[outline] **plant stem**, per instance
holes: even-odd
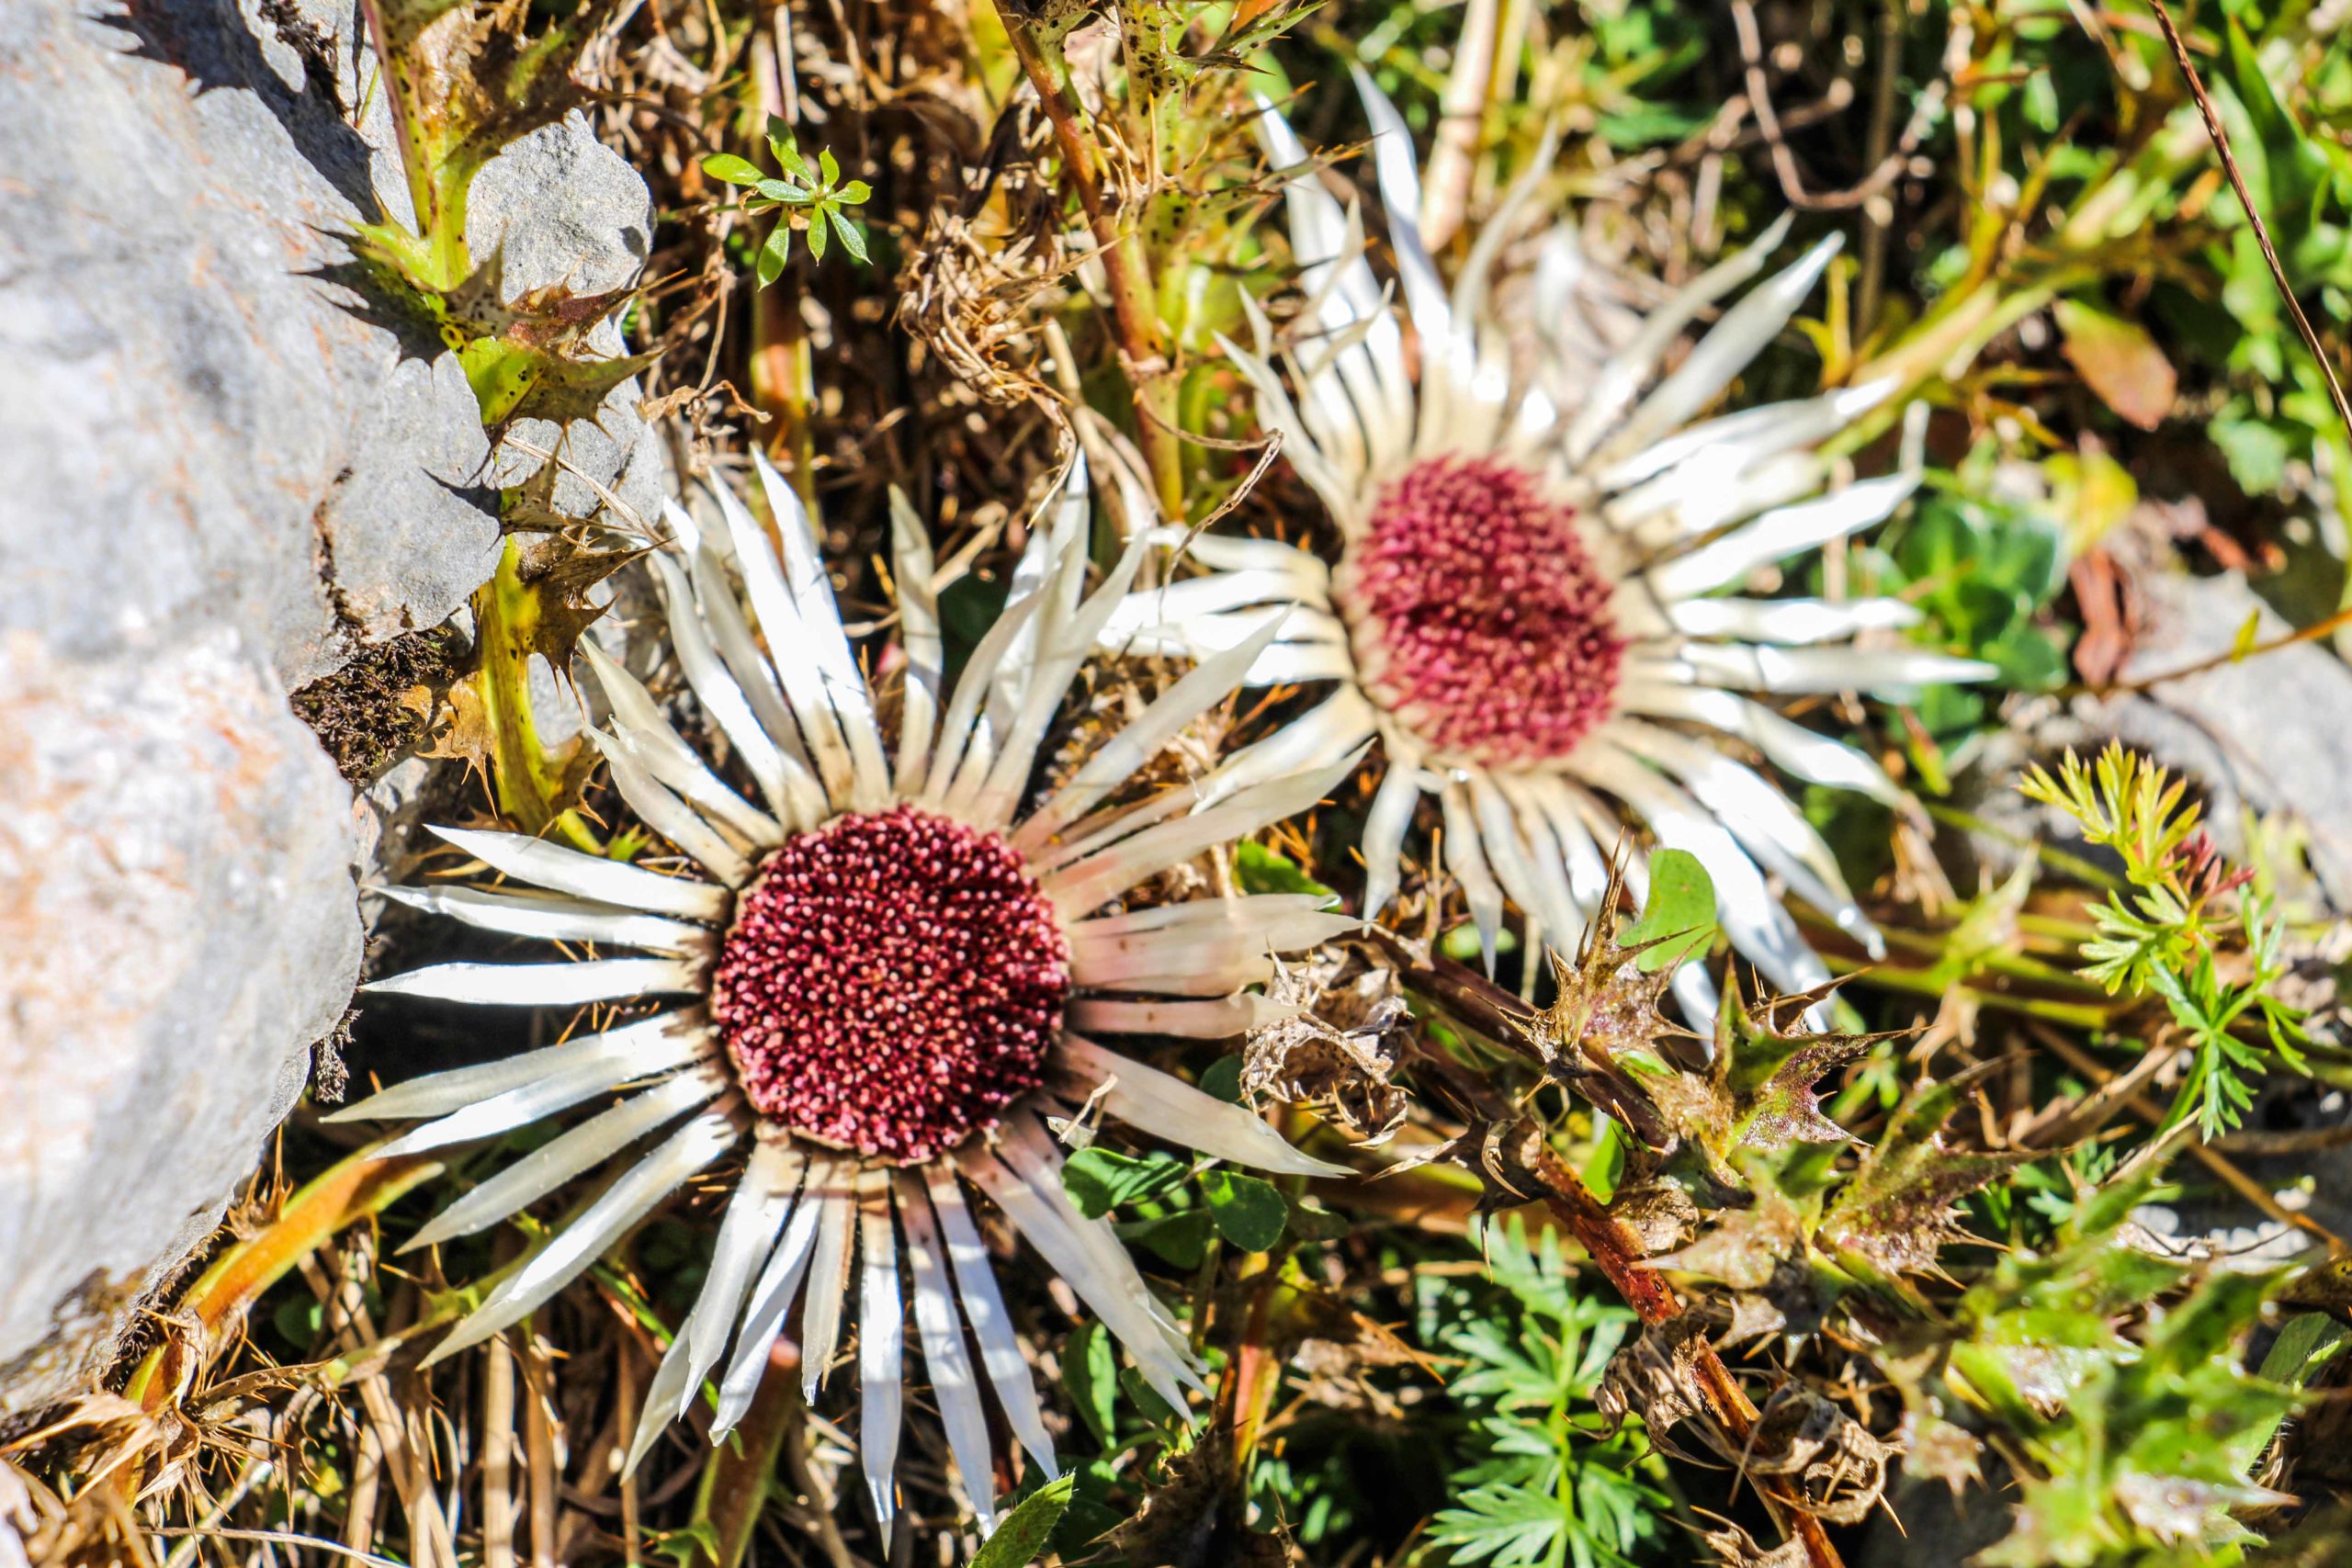
[[[2285,1209],[2267,1188],[2246,1174],[2237,1164],[2200,1141],[2187,1144],[2187,1153],[2232,1190],[2273,1222],[2301,1230],[2326,1245],[2333,1253],[2343,1250],[2344,1241],[2311,1216]],[[2036,1030],[2036,1039],[2098,1088],[2104,1088],[2116,1077],[2087,1054],[2053,1031]],[[2121,1095],[2123,1106],[2147,1125],[2161,1130],[2166,1125],[2165,1111],[2134,1090]]]
[[[760,1517],[772,1491],[778,1460],[787,1437],[797,1438],[797,1359],[786,1364],[772,1363],[732,1440],[720,1442],[702,1469],[692,1517],[696,1526],[707,1525],[716,1546],[716,1568],[736,1568],[743,1562]]]
[[[592,855],[605,850],[574,810],[559,807],[568,790],[564,758],[549,750],[540,739],[530,695],[530,661],[539,621],[539,602],[534,590],[521,579],[520,540],[509,535],[493,577],[473,594],[484,716],[493,740],[492,770],[500,812],[527,832],[537,835],[552,823],[573,846]]]
[[[1645,1324],[1662,1324],[1679,1316],[1684,1309],[1669,1282],[1642,1261],[1639,1240],[1599,1201],[1541,1137],[1533,1140],[1530,1168],[1544,1187],[1544,1201],[1572,1230],[1598,1268]],[[1759,1415],[1709,1342],[1701,1337],[1693,1341],[1692,1370],[1710,1413],[1734,1446],[1747,1448]],[[1768,1485],[1752,1476],[1748,1478],[1804,1547],[1811,1568],[1838,1568],[1841,1560],[1821,1524],[1782,1482]]]
[[[348,1156],[293,1195],[266,1229],[225,1251],[180,1298],[175,1315],[196,1320],[201,1339],[209,1340],[237,1322],[261,1295],[344,1227],[378,1213],[443,1169],[441,1160],[423,1154],[387,1160],[377,1158],[370,1149]],[[123,1390],[124,1397],[152,1412],[174,1398],[192,1351],[200,1366],[210,1358],[210,1347],[171,1334],[139,1364]]]
[[[1018,0],[993,0],[1016,56],[1052,125],[1068,172],[1102,257],[1111,293],[1125,370],[1136,396],[1139,444],[1151,470],[1165,521],[1182,522],[1184,499],[1174,389],[1169,378],[1148,257],[1136,234],[1123,231],[1105,202],[1100,174],[1100,152],[1057,79]]]
[[[2352,432],[2352,407],[2335,372],[2334,362],[2305,312],[2281,263],[2262,214],[2251,196],[2223,126],[2188,48],[2164,0],[2149,0],[2162,30],[2203,120],[2209,138],[2251,228],[2274,285],[2303,342],[2323,373],[2332,404],[2342,425]]]
[[[2123,1009],[2071,1003],[1980,988],[1943,979],[1927,971],[1896,968],[1831,953],[1824,958],[1835,973],[1858,976],[1875,986],[1931,998],[1962,997],[1981,1006],[2088,1031],[2109,1028]]]
[[[1929,818],[1940,823],[1995,839],[2013,848],[2029,852],[2047,867],[2071,876],[2090,887],[2121,890],[2129,885],[2104,866],[1963,810],[1938,802],[1923,802]]]

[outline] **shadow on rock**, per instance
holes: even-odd
[[[279,120],[292,143],[333,187],[361,213],[372,213],[378,207],[369,175],[370,148],[346,120],[340,91],[336,38],[303,14],[294,0],[260,0],[257,17],[299,61],[303,85],[296,90],[271,62],[262,41],[234,0],[113,0],[116,11],[91,10],[86,19],[128,36],[127,55],[171,67],[187,78],[198,97],[222,89],[247,89]],[[354,39],[354,55],[365,46]]]

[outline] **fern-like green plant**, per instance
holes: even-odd
[[[2082,944],[2083,974],[2112,994],[2162,998],[2191,1044],[2194,1059],[2165,1125],[2194,1116],[2208,1140],[2239,1124],[2254,1096],[2250,1078],[2278,1063],[2305,1071],[2301,1015],[2271,993],[2287,968],[2281,949],[2282,925],[2247,871],[2224,868],[2194,803],[2184,804],[2186,785],[2160,766],[2111,742],[2092,765],[2068,752],[2056,776],[2036,765],[2019,786],[2029,798],[2054,807],[2075,819],[2089,842],[2113,851],[2122,862],[2129,891],[2111,891],[2094,913],[2094,937]],[[2250,960],[2241,978],[2224,978],[2222,960],[2240,951]],[[2258,1023],[2267,1048],[2240,1031]]]
[[[1555,1236],[1546,1231],[1534,1242],[1514,1218],[1481,1226],[1477,1235],[1503,1298],[1473,1304],[1465,1296],[1458,1321],[1440,1331],[1437,1341],[1464,1363],[1449,1380],[1449,1392],[1476,1416],[1464,1450],[1467,1461],[1449,1477],[1457,1505],[1434,1516],[1428,1537],[1454,1563],[1506,1568],[1606,1568],[1630,1562],[1643,1544],[1657,1538],[1669,1499],[1644,1473],[1650,1464],[1634,1427],[1610,1431],[1591,1398],[1635,1318],[1623,1307],[1578,1293]]]

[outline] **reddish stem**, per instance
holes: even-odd
[[[1173,391],[1165,384],[1166,366],[1147,256],[1135,234],[1123,233],[1104,197],[1096,149],[1015,0],[994,0],[1016,57],[1050,122],[1104,267],[1128,376],[1138,405],[1137,434],[1168,521],[1181,522],[1184,507]]]
[[[1686,1310],[1668,1280],[1645,1262],[1642,1245],[1538,1134],[1525,1140],[1518,1154],[1546,1207],[1570,1230],[1601,1273],[1645,1325],[1664,1325]],[[1407,987],[1440,1001],[1482,1034],[1531,1057],[1536,1055],[1520,1027],[1529,1015],[1517,998],[1465,967],[1439,956],[1422,963],[1394,941],[1386,944]],[[1699,1394],[1731,1444],[1744,1450],[1752,1437],[1759,1414],[1710,1344],[1702,1337],[1693,1342],[1692,1367]],[[1490,1123],[1516,1121],[1520,1114],[1476,1073],[1424,1044],[1419,1059],[1471,1113]],[[1841,1568],[1841,1560],[1821,1524],[1783,1482],[1749,1478],[1805,1551],[1811,1568]]]

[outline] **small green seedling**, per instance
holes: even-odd
[[[768,175],[751,161],[729,152],[704,157],[700,166],[709,176],[744,190],[740,208],[750,218],[778,211],[777,220],[756,255],[756,272],[762,287],[775,283],[788,259],[794,228],[805,227],[808,250],[820,263],[836,233],[844,250],[861,265],[868,261],[867,239],[862,228],[851,220],[843,209],[864,204],[872,193],[864,180],[842,181],[838,163],[830,152],[820,149],[813,171],[783,119],[770,117],[766,143],[784,177]],[[786,209],[806,215],[797,220]]]

